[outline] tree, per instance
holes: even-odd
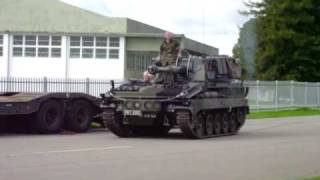
[[[250,10],[246,13],[254,15],[257,20],[257,34],[258,48],[256,56],[256,78],[264,80],[287,80],[291,79],[301,81],[320,81],[320,4],[319,0],[264,0],[258,3],[252,2],[246,3]]]
[[[255,58],[257,47],[256,26],[256,21],[255,19],[251,19],[245,23],[240,29],[239,38],[233,49],[233,56],[236,58],[240,59],[240,60],[242,67],[243,77],[250,80],[254,79],[255,71]]]

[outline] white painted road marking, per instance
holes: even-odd
[[[109,146],[111,147],[106,147],[92,148],[76,149],[62,150],[48,151],[25,153],[17,154],[15,154],[7,155],[11,157],[22,156],[36,155],[49,154],[53,154],[64,153],[81,152],[98,151],[110,150],[119,149],[125,149],[132,148],[132,146]]]

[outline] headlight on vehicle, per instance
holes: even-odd
[[[135,102],[134,105],[135,110],[136,109],[140,109],[141,105],[140,106],[140,102]]]
[[[133,107],[133,102],[129,101],[125,103],[127,104],[124,106],[128,109],[132,109]]]
[[[148,110],[152,109],[153,106],[151,102],[145,102],[144,106],[146,110]]]

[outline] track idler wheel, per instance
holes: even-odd
[[[243,108],[239,108],[237,112],[237,117],[238,129],[240,129],[243,125],[245,122],[246,114],[246,110]]]
[[[190,138],[197,138],[197,139],[206,137],[205,136],[205,120],[202,114],[201,113],[197,113],[199,114],[193,116],[190,112],[186,111],[180,111],[176,113],[176,118],[180,125],[180,127],[182,131],[184,134],[185,135]]]
[[[106,124],[107,128],[119,137],[130,137],[133,135],[132,130],[128,127],[124,125],[123,124],[123,116],[118,113],[117,113],[112,109],[108,109],[110,110],[105,110],[103,113],[104,119],[106,122]]]
[[[237,113],[233,112],[230,114],[229,123],[229,132],[232,133],[236,133],[238,129],[237,118],[236,114]]]

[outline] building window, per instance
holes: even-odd
[[[56,58],[62,57],[61,56],[61,48],[51,48],[51,57]]]
[[[13,44],[16,45],[23,45],[23,36],[19,35],[20,36],[14,36],[13,40]]]
[[[117,49],[110,49],[109,52],[109,58],[112,59],[118,59],[119,57],[119,50]]]
[[[37,40],[36,36],[25,36],[25,45],[36,45],[36,38]]]
[[[13,57],[31,57],[50,58],[48,57],[55,58],[60,58],[61,56],[61,36],[52,36],[38,35],[40,36],[32,35],[14,35],[13,38]]]
[[[96,55],[95,55],[97,59],[106,59],[107,57],[107,50],[105,49],[96,49]]]
[[[26,47],[25,50],[25,57],[36,57],[36,48],[32,47]]]
[[[23,55],[23,48],[21,47],[13,47],[13,56],[16,57],[22,57]]]
[[[152,64],[152,58],[156,57],[160,54],[158,52],[148,51],[127,51],[127,59],[126,68],[128,71],[135,72],[139,72],[138,74],[148,68],[149,65]]]
[[[71,48],[70,51],[70,58],[80,58],[80,48]]]
[[[38,51],[38,57],[49,57],[49,48],[39,48]]]
[[[120,38],[118,37],[111,37],[109,42],[109,46],[112,47],[119,47],[120,45]]]
[[[107,47],[107,37],[96,37],[96,47]]]
[[[70,46],[76,46],[80,47],[81,38],[79,37],[70,37]]]
[[[82,37],[82,46],[87,47],[92,47],[94,43],[94,38],[92,37]]]
[[[54,36],[50,37],[52,38],[51,42],[51,46],[61,46],[61,36]]]
[[[38,39],[38,45],[41,46],[48,46],[49,45],[50,37],[48,36],[39,36]]]
[[[89,48],[91,49],[87,48],[83,48],[82,51],[82,58],[93,58],[93,49]]]
[[[95,37],[89,36],[71,36],[70,39],[70,50],[69,48],[70,54],[70,58],[76,58],[91,59],[95,58],[96,59],[119,59],[120,38],[118,37],[109,37],[111,38],[100,36]]]
[[[0,57],[3,56],[3,35],[0,35]]]

